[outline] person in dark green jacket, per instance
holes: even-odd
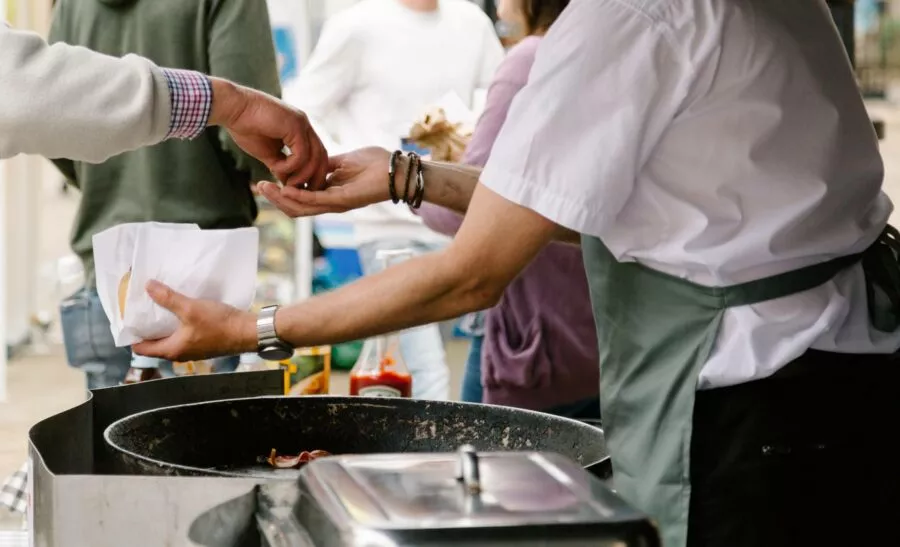
[[[53,162],[82,195],[71,235],[71,247],[84,263],[85,287],[61,304],[62,327],[69,364],[85,371],[89,389],[120,384],[131,365],[144,368],[167,367],[165,362],[133,355],[128,348],[115,348],[107,318],[101,308],[95,286],[92,241],[93,235],[117,224],[147,221],[194,223],[205,229],[246,227],[253,224],[257,211],[250,184],[259,180],[273,180],[263,164],[242,152],[223,131],[210,127],[200,138],[189,141],[167,141],[148,148],[122,154],[98,165],[59,159]],[[114,56],[138,53],[162,66],[199,71],[280,96],[279,79],[266,2],[262,0],[56,0],[49,41],[69,43]],[[217,370],[234,370],[237,358],[217,362]]]

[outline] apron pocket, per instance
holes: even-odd
[[[521,331],[507,323],[505,316],[499,312],[489,315],[485,328],[485,341],[496,351],[491,354],[486,354],[483,360],[485,367],[484,381],[487,386],[494,387],[510,386],[529,389],[548,387],[552,384],[552,368],[544,342],[543,328],[539,317],[534,317],[525,329]]]

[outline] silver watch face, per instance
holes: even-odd
[[[261,348],[258,353],[261,358],[268,361],[282,361],[291,358],[294,353],[293,349],[281,344],[274,344],[272,345],[268,345]]]

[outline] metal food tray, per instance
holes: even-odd
[[[283,393],[283,376],[281,370],[182,377],[96,390],[80,405],[39,422],[29,432],[29,524],[30,544],[36,547],[96,547],[187,546],[194,545],[188,538],[189,529],[195,518],[216,505],[252,491],[261,480],[212,477],[166,477],[113,475],[109,473],[110,453],[104,442],[103,432],[112,422],[134,413],[166,406],[244,397],[279,395]]]

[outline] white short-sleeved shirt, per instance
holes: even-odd
[[[620,261],[631,261],[705,285],[722,286],[754,280],[864,250],[878,237],[893,207],[881,190],[883,169],[874,132],[824,1],[814,0],[573,0],[542,42],[527,86],[517,96],[480,180],[492,190],[568,228],[600,238]],[[727,310],[714,352],[701,372],[699,388],[725,386],[767,376],[811,348],[840,352],[891,352],[900,347],[900,335],[883,333],[870,328],[863,271],[856,265],[816,289],[779,299]]]

